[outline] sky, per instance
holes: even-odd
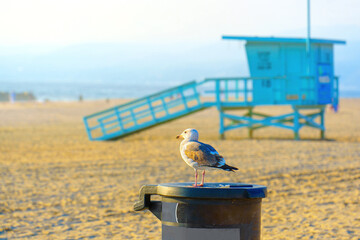
[[[197,42],[217,40],[224,34],[259,35],[280,35],[306,36],[306,0],[183,0],[63,0],[0,0],[0,45],[65,45],[100,42],[155,42],[182,41]],[[319,28],[330,27],[335,29],[343,26],[360,28],[360,19],[359,15],[360,1],[356,0],[312,0],[311,5],[312,36],[322,35],[321,31],[315,31]],[[360,33],[354,33],[353,38],[360,39]],[[333,36],[341,39],[334,30]]]
[[[137,82],[178,84],[195,79],[200,80],[206,77],[225,76],[249,76],[243,43],[221,40],[222,35],[272,36],[281,37],[307,37],[307,0],[142,0],[0,0],[0,82],[71,82],[78,81],[99,83],[106,82],[127,82],[131,79]],[[360,0],[312,0],[311,5],[311,36],[315,38],[325,38],[347,40],[346,46],[335,46],[335,71],[341,78],[340,85],[341,89],[350,90],[357,89],[360,97],[360,66],[360,19],[359,14]]]

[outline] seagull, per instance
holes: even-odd
[[[194,187],[200,186],[204,186],[204,182],[205,170],[221,169],[227,171],[231,171],[238,170],[238,168],[230,166],[225,163],[225,159],[210,145],[198,141],[199,135],[197,130],[189,128],[189,129],[184,130],[181,134],[176,137],[177,139],[181,138],[183,139],[180,145],[180,152],[183,159],[187,164],[195,170],[195,182]],[[197,179],[198,175],[197,170],[203,170],[202,176],[202,180],[200,185],[197,184]]]

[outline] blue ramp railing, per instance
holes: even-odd
[[[135,100],[125,104],[121,105],[84,117],[84,121],[89,139],[92,140],[107,140],[114,139],[166,122],[199,110],[203,108],[197,88],[196,90],[197,83],[193,81],[152,95]]]

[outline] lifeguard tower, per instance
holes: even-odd
[[[245,47],[248,61],[250,74],[253,81],[253,96],[252,103],[248,107],[249,110],[245,118],[223,114],[224,118],[228,118],[234,121],[239,120],[241,124],[232,127],[241,127],[249,125],[249,135],[252,136],[252,131],[259,128],[267,126],[272,126],[286,128],[289,126],[282,123],[291,121],[293,125],[290,129],[294,131],[296,140],[299,138],[299,130],[304,126],[314,127],[320,129],[321,133],[321,138],[324,138],[324,112],[326,104],[331,104],[334,110],[337,112],[339,91],[338,86],[338,77],[334,75],[334,55],[333,44],[345,44],[345,41],[324,39],[310,39],[310,45],[307,38],[287,38],[265,37],[231,36],[223,36],[223,39],[228,40],[246,41]],[[293,113],[275,117],[253,112],[253,107],[259,105],[291,105],[293,109]],[[311,114],[303,115],[300,111],[305,109],[313,109],[317,112]],[[251,116],[265,117],[261,120],[254,120]],[[318,123],[314,120],[319,117],[321,119]],[[224,126],[225,130],[230,127]]]
[[[325,138],[324,114],[326,105],[332,105],[336,111],[339,97],[338,78],[334,74],[334,55],[333,48],[334,44],[345,44],[346,41],[321,39],[230,36],[222,36],[224,40],[246,41],[245,45],[250,73],[249,77],[208,78],[199,82],[194,81],[169,89],[84,117],[85,126],[90,140],[111,140],[120,138],[128,135],[193,113],[211,107],[216,107],[219,112],[220,121],[219,134],[223,138],[226,131],[241,128],[248,128],[249,137],[253,137],[253,130],[269,126],[293,130],[295,139],[299,139],[299,132],[302,127],[307,126],[320,130],[321,138]],[[290,105],[294,111],[282,115],[272,116],[254,111],[256,106]],[[245,114],[241,115],[227,111],[236,109],[245,110]],[[312,113],[303,113],[304,109],[312,109]]]
[[[245,45],[251,78],[266,78],[272,76],[277,76],[287,80],[272,81],[254,81],[254,97],[253,102],[257,105],[280,104],[303,105],[315,105],[332,104],[335,109],[337,109],[338,99],[338,79],[334,74],[334,59],[333,44],[345,44],[345,41],[320,39],[311,39],[310,57],[307,56],[306,43],[306,39],[296,38],[255,37],[254,37],[238,36],[223,36],[223,39],[230,40],[246,41]]]

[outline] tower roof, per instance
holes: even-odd
[[[233,36],[225,35],[221,37],[223,38],[221,39],[228,40],[243,40],[251,42],[268,42],[289,43],[303,43],[305,44],[307,40],[306,38],[292,38],[272,37],[267,37],[247,36]],[[341,40],[325,39],[321,39],[311,38],[310,41],[312,43],[334,44],[346,44],[346,41]]]

